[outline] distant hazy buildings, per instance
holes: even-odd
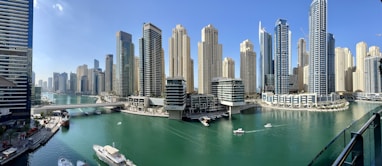
[[[328,63],[327,58],[327,26],[327,0],[313,0],[310,7],[309,20],[309,45],[310,43],[309,49],[310,53],[309,54],[309,93],[316,93],[319,95],[328,94],[328,76],[327,67]]]
[[[140,65],[140,96],[145,96],[156,97],[161,96],[164,89],[164,52],[162,48],[162,33],[160,29],[154,25],[150,23],[146,23],[143,27],[143,37],[139,39]]]
[[[289,61],[290,63],[289,58],[290,58],[289,54],[290,42],[289,43],[290,37],[289,38],[290,33],[289,26],[286,21],[287,20],[280,19],[276,21],[276,22],[274,38],[274,45],[275,50],[274,51],[275,57],[274,62],[275,90],[275,94],[288,94],[289,92]]]
[[[218,43],[218,30],[210,24],[201,30],[201,42],[198,43],[198,92],[201,94],[211,94],[211,82],[213,78],[222,76],[222,45]]]
[[[188,35],[187,36],[187,31],[182,25],[178,24],[172,31],[172,35],[170,39],[169,40],[169,77],[179,77],[177,76],[183,77],[186,82],[187,88],[187,93],[193,92],[194,87],[192,82],[193,78],[193,65],[190,53],[190,39]]]
[[[247,40],[244,40],[240,45],[240,78],[242,79],[244,86],[244,90],[245,94],[252,94],[256,93],[256,67],[256,54],[254,51],[254,46],[251,41]]]
[[[54,72],[53,75],[53,92],[57,92],[59,89],[59,79],[60,73]]]
[[[365,58],[367,55],[367,44],[364,42],[358,42],[356,46],[356,70],[353,74],[353,91],[356,92],[364,92],[365,90]]]
[[[328,77],[327,75],[328,80],[327,82],[328,94],[329,94],[336,91],[335,88],[336,81],[335,70],[335,40],[333,34],[329,33],[327,35],[327,71]],[[351,85],[352,80],[348,80],[351,78],[352,78],[352,67],[353,65],[351,63],[351,69],[346,70],[347,86]],[[346,90],[351,91],[352,87],[346,87]],[[351,59],[352,61],[350,62],[353,62],[353,60]],[[349,77],[349,73],[350,71],[350,75]]]
[[[48,77],[48,91],[52,91],[53,89],[53,81],[52,77]]]
[[[113,89],[113,60],[113,56],[112,54],[108,54],[106,55],[105,64],[105,72],[104,70],[105,78],[105,92],[111,92]]]
[[[59,87],[58,92],[61,93],[66,93],[67,88],[66,84],[67,86],[68,77],[67,73],[63,72],[65,73],[61,73],[59,76]]]
[[[77,93],[87,93],[88,89],[88,67],[85,63],[84,65],[78,66],[77,69]]]
[[[77,74],[75,73],[70,73],[69,89],[71,93],[75,93],[77,90]]]
[[[298,59],[297,67],[298,73],[298,91],[305,91],[305,86],[306,88],[307,84],[304,84],[304,67],[308,65],[309,63],[308,54],[306,50],[306,42],[304,38],[300,38],[298,41],[297,45],[298,49],[297,51]]]
[[[105,91],[105,73],[103,72],[98,72],[97,75],[97,94],[101,94],[100,93]]]
[[[116,53],[116,80],[115,86],[116,84],[115,90],[117,95],[121,97],[127,97],[131,95],[133,95],[134,81],[134,46],[132,42],[132,35],[128,33],[122,31],[118,31],[116,35],[117,50]]]
[[[335,49],[335,91],[338,92],[352,92],[352,77],[353,61],[353,57],[349,49],[347,48],[342,48],[338,47],[336,48]]]
[[[222,77],[229,78],[235,78],[235,63],[233,59],[228,57],[226,57],[226,59],[225,57],[223,61],[222,68],[223,72],[222,73]]]
[[[261,28],[261,21],[259,24],[259,34],[260,54],[260,79],[259,83],[260,83],[261,92],[267,91],[268,90],[272,90],[274,85],[274,75],[273,60],[272,55],[273,57],[272,50],[272,37],[269,33],[268,34],[262,26]]]

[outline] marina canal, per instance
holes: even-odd
[[[378,107],[380,104],[360,103],[351,103],[349,110],[337,112],[317,112],[282,110],[255,108],[244,110],[241,114],[233,115],[231,119],[223,118],[212,122],[209,127],[205,127],[198,122],[190,122],[171,120],[164,118],[150,117],[120,113],[103,114],[98,116],[84,116],[72,118],[70,122],[70,129],[60,129],[46,145],[31,153],[23,155],[7,165],[29,165],[33,166],[48,165],[57,165],[58,158],[65,157],[69,159],[74,163],[78,160],[85,160],[91,165],[105,165],[96,156],[92,148],[93,144],[105,145],[114,143],[117,148],[137,165],[278,165],[307,165],[323,147],[327,145],[337,134],[352,122],[360,118],[368,112]],[[81,96],[53,95],[57,104],[91,103],[96,101],[92,97]],[[241,136],[233,135],[232,131],[238,128],[242,128],[248,132]],[[264,128],[265,123],[272,123],[273,128]],[[94,111],[94,108],[83,108],[82,111]],[[79,112],[79,110],[73,109],[71,113]]]

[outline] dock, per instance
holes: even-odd
[[[36,150],[50,140],[54,135],[60,128],[60,118],[58,117],[53,117],[51,121],[47,124],[45,128],[41,128],[39,131],[28,138],[21,140],[17,143],[12,148],[17,148],[17,151],[13,154],[8,157],[1,160],[0,161],[0,165],[3,165],[14,159],[27,152]]]
[[[225,111],[218,111],[214,112],[208,112],[196,114],[190,114],[186,115],[186,119],[187,118],[191,120],[199,120],[203,125],[207,127],[209,126],[208,121],[219,119],[223,117],[229,117],[229,113]]]

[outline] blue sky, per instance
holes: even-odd
[[[55,72],[75,72],[79,65],[86,64],[92,69],[94,59],[99,59],[101,69],[105,67],[105,55],[110,53],[115,56],[116,50],[116,32],[121,30],[132,34],[135,47],[135,55],[138,56],[138,39],[142,37],[142,26],[144,22],[151,22],[162,30],[162,44],[165,51],[166,76],[168,72],[168,41],[172,30],[177,24],[181,24],[186,28],[191,39],[191,55],[194,60],[195,87],[197,85],[197,44],[201,39],[201,29],[209,24],[213,24],[219,31],[219,41],[223,46],[223,57],[232,57],[235,61],[235,76],[240,78],[240,43],[248,38],[254,43],[257,59],[259,59],[258,25],[260,20],[267,31],[273,34],[275,23],[278,18],[286,19],[292,32],[292,67],[297,66],[297,39],[309,35],[308,19],[311,0],[265,0],[261,1],[255,0],[224,1],[218,0],[190,0],[186,1],[174,0],[115,0],[111,1],[95,0],[34,0],[33,70],[36,74],[36,82],[41,79],[45,81]],[[328,31],[334,34],[336,41],[336,47],[349,47],[355,57],[355,44],[364,40],[369,46],[376,45],[382,47],[382,25],[381,21],[382,15],[382,3],[378,0],[371,0],[333,1],[329,0],[328,5]]]

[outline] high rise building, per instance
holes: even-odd
[[[352,90],[352,77],[353,61],[353,57],[349,49],[347,48],[342,48],[338,47],[336,48],[335,49],[335,70],[334,68],[335,74],[335,91],[338,92],[344,92],[346,91],[351,92]]]
[[[75,93],[77,90],[77,77],[76,73],[70,73],[70,77],[69,86],[70,93]]]
[[[59,74],[59,87],[58,92],[61,93],[66,93],[67,85],[66,87],[67,83],[68,77],[67,73],[64,72],[64,73]]]
[[[381,75],[379,69],[379,61],[382,57],[380,55],[378,56],[368,56],[366,57],[364,62],[365,70],[365,93],[378,93],[382,92],[382,82]]]
[[[274,61],[275,90],[275,94],[288,94],[289,92],[289,64],[289,60],[290,56],[287,54],[289,54],[290,42],[289,43],[290,37],[289,38],[290,33],[289,26],[286,20],[282,19],[279,19],[276,21],[274,39],[274,46],[275,50],[274,51],[275,56],[274,57]]]
[[[140,78],[139,80],[139,57],[135,57],[137,56],[133,57],[135,58],[134,63],[134,95],[138,95],[139,93],[139,84],[140,86],[139,82]]]
[[[309,92],[314,93],[321,95],[328,94],[328,76],[327,67],[328,63],[327,58],[327,48],[326,43],[327,37],[327,0],[313,0],[310,7],[309,20],[309,47],[310,51],[309,56]]]
[[[105,74],[104,72],[100,72],[96,75],[98,75],[97,78],[97,95],[101,94],[100,93],[105,91]]]
[[[88,91],[88,81],[86,80],[85,82],[85,78],[87,79],[88,73],[88,67],[85,63],[84,65],[78,66],[77,69],[76,74],[77,72],[77,92],[80,93],[87,93]]]
[[[154,25],[150,23],[145,23],[143,27],[143,37],[139,40],[140,48],[139,46],[140,52],[140,83],[140,96],[148,96],[157,97],[162,95],[164,88],[164,54],[162,46],[162,34],[160,29]]]
[[[198,43],[198,90],[200,94],[211,94],[211,82],[213,78],[222,76],[222,45],[218,43],[218,30],[210,24],[201,30],[201,42]]]
[[[94,59],[94,69],[97,70],[99,69],[99,61],[96,59]]]
[[[190,39],[188,35],[187,36],[187,31],[182,25],[178,24],[172,31],[172,35],[169,41],[169,77],[183,77],[186,82],[187,89],[187,93],[188,93],[192,92],[194,88],[192,83],[191,82],[193,74],[192,66],[191,61],[192,61],[190,53]]]
[[[298,62],[297,66],[298,74],[298,91],[300,91],[304,90],[304,68],[307,64],[308,66],[308,58],[306,50],[306,42],[304,38],[300,38],[298,41],[297,46],[298,44]]]
[[[244,86],[244,90],[245,94],[252,94],[256,93],[256,67],[256,54],[254,51],[254,46],[251,41],[247,40],[244,40],[240,45],[240,78],[242,79]]]
[[[53,81],[52,77],[48,77],[48,91],[52,91],[53,89]]]
[[[112,91],[113,90],[112,85],[113,87],[113,56],[112,54],[108,54],[106,55],[105,64],[105,72],[104,70],[105,78],[105,91],[108,92]]]
[[[131,95],[133,95],[134,79],[134,45],[132,42],[132,35],[128,33],[122,31],[118,31],[116,34],[116,43],[117,47],[116,58],[116,80],[115,84],[116,94],[121,97],[127,97]]]
[[[0,86],[0,111],[5,110],[12,112],[12,118],[30,118],[30,114],[32,90],[32,46],[33,24],[33,1],[29,0],[21,0],[17,1],[0,1],[0,32],[1,35],[0,40],[0,57],[1,61],[0,68],[0,76],[16,84],[16,86],[8,87]]]
[[[356,70],[353,74],[353,91],[356,92],[364,92],[365,90],[365,68],[364,62],[365,64],[365,58],[367,55],[367,44],[364,42],[358,42],[356,46]]]
[[[370,48],[369,46],[368,56],[381,56],[380,48],[377,46],[371,46]]]
[[[57,92],[59,89],[59,79],[60,73],[54,72],[53,75],[53,92]]]
[[[328,32],[327,39],[327,71],[328,77],[327,75],[328,80],[327,83],[328,92],[329,94],[336,91],[335,88],[336,83],[335,74],[335,40],[333,34],[329,33]],[[349,73],[350,71],[350,77],[347,73],[347,85],[352,82],[352,80],[348,80],[350,78],[352,78],[352,69],[347,69],[346,72]],[[346,88],[348,91],[352,91],[352,87],[348,87]],[[353,66],[351,63],[351,67]],[[350,53],[350,50],[349,51]]]
[[[222,66],[222,76],[228,78],[235,78],[235,63],[233,59],[231,58],[227,57],[225,58],[224,58]]]
[[[260,67],[260,73],[259,80],[260,78],[259,84],[261,85],[259,85],[261,92],[267,91],[268,90],[272,90],[273,84],[271,84],[275,81],[273,81],[274,75],[273,77],[274,71],[273,65],[272,42],[272,37],[270,33],[266,32],[265,28],[261,27],[261,21],[259,24],[259,34],[260,54],[260,63],[259,61]],[[271,81],[266,81],[268,80],[273,80]]]
[[[32,72],[32,86],[35,86],[35,72]]]
[[[43,80],[39,80],[38,83],[38,87],[42,87],[43,83]]]

